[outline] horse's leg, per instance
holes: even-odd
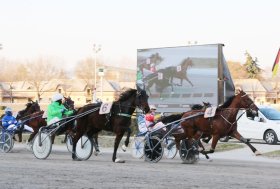
[[[83,133],[78,131],[77,131],[74,136],[72,142],[72,146],[73,144],[72,149],[72,160],[74,160],[78,161],[79,160],[76,155],[76,147],[78,140],[82,137]]]
[[[255,155],[261,155],[261,154],[256,148],[251,145],[248,139],[243,138],[237,130],[236,130],[230,135],[235,138],[241,142],[245,143],[248,147],[249,145],[249,147]]]
[[[180,150],[180,141],[186,138],[185,133],[181,133],[177,134],[173,134],[173,136],[175,139],[176,146],[177,150]]]
[[[173,83],[171,83],[170,85],[171,87],[171,91],[172,89],[171,94],[174,94]]]
[[[21,130],[18,134],[19,142],[22,142],[22,132]]]
[[[97,156],[100,152],[100,151],[98,143],[98,133],[96,133],[92,134],[93,138],[92,136],[93,140],[94,143],[92,144],[94,144],[95,152],[93,153]]]
[[[194,136],[195,140],[196,140],[199,147],[198,151],[204,155],[205,155],[206,159],[209,159],[209,157],[205,152],[205,148],[202,143],[201,140],[201,136],[202,138],[203,133],[202,133],[198,131],[197,131]]]
[[[52,143],[53,144],[54,144],[55,136],[55,135],[54,133],[51,137]]]
[[[123,136],[125,131],[121,131],[123,132],[118,132],[120,133],[116,134],[116,136],[114,144],[114,150],[112,158],[112,161],[116,163],[122,163],[126,162],[124,160],[120,160],[120,159],[116,157],[117,153],[117,150],[120,142]]]
[[[194,86],[193,83],[189,80],[187,76],[186,75],[185,80],[192,86]],[[181,82],[182,84],[182,79]]]
[[[213,135],[211,146],[210,150],[202,152],[202,154],[207,155],[209,153],[214,153],[215,149],[216,146],[220,137],[218,136],[220,135]]]
[[[122,150],[125,152],[128,146],[130,137],[131,135],[131,130],[128,126],[127,131],[127,135],[124,145],[122,145]]]

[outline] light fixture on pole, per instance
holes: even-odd
[[[97,83],[96,74],[96,70],[97,58],[97,54],[101,49],[101,45],[98,45],[94,44],[93,46],[93,50],[95,54],[94,61],[94,84],[93,97],[92,101],[95,102],[96,102],[96,87]]]
[[[99,68],[98,71],[98,75],[100,76],[101,86],[100,85],[101,89],[100,88],[101,91],[101,100],[103,100],[103,80],[105,69],[103,68]]]

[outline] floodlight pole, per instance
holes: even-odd
[[[96,102],[96,84],[97,86],[96,71],[97,58],[97,54],[101,49],[101,45],[99,45],[93,44],[93,50],[95,54],[94,61],[94,84],[93,93],[92,102]]]

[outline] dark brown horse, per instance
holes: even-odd
[[[190,58],[186,58],[179,64],[181,65],[175,66],[170,66],[166,68],[161,71],[165,77],[169,78],[169,83],[172,84],[173,84],[173,79],[176,78],[180,79],[180,84],[178,85],[182,86],[183,84],[183,80],[186,80],[192,87],[193,85],[193,83],[189,80],[187,76],[187,72],[188,68],[193,66],[193,63],[191,59]]]
[[[36,112],[42,111],[40,109],[40,107],[37,101],[35,102],[31,100],[31,101],[26,104],[26,108],[22,110],[17,113],[16,119],[21,121],[22,123],[23,124],[27,124],[28,126],[28,122],[30,121],[30,115]],[[22,140],[22,131],[21,129],[18,133],[19,141],[20,143]],[[33,133],[29,136],[31,137],[31,136]],[[32,137],[33,138],[35,135]]]
[[[128,129],[131,123],[131,116],[137,107],[146,113],[150,110],[148,103],[148,96],[145,91],[137,87],[137,89],[129,89],[121,93],[119,99],[113,102],[111,110],[109,114],[99,114],[99,110],[91,112],[96,106],[90,104],[83,107],[78,110],[77,117],[79,114],[87,114],[82,117],[77,119],[77,124],[76,133],[73,139],[73,150],[72,156],[73,160],[78,160],[76,153],[76,145],[78,141],[82,135],[87,134],[89,138],[92,138],[92,135],[102,130],[110,131],[115,133],[116,135],[114,146],[114,150],[112,158],[112,162],[125,162],[117,158],[117,150],[120,142],[124,134]],[[86,113],[85,112],[89,112],[91,113]]]
[[[217,109],[215,116],[209,120],[208,118],[204,118],[203,114],[194,117],[189,119],[184,120],[181,124],[181,126],[184,130],[185,135],[188,139],[192,139],[199,140],[203,136],[212,136],[212,140],[211,149],[207,151],[203,150],[202,152],[203,154],[214,153],[218,140],[222,137],[227,136],[231,136],[244,143],[248,145],[253,152],[257,155],[261,154],[251,145],[247,139],[243,138],[237,130],[237,120],[238,120],[237,116],[239,109],[246,109],[257,115],[258,108],[257,107],[244,91],[240,91],[238,94],[232,97],[223,105]],[[185,113],[182,118],[186,118],[199,112],[199,110],[194,111],[190,111]]]

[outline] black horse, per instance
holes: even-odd
[[[143,79],[144,85],[145,83],[145,88],[149,94],[150,95],[152,95],[151,89],[154,85],[155,87],[155,91],[159,93],[161,99],[163,91],[168,87],[171,87],[171,90],[172,94],[174,90],[173,87],[173,83],[169,83],[170,77],[167,77],[164,73],[163,75],[164,69],[159,69],[157,72],[153,73],[152,73],[148,75],[144,78]]]
[[[115,133],[116,135],[114,146],[114,150],[112,158],[113,162],[125,162],[116,157],[118,147],[121,140],[124,134],[128,129],[130,125],[131,121],[131,117],[136,108],[137,107],[146,113],[150,110],[148,102],[148,96],[145,90],[141,90],[138,86],[137,89],[129,89],[121,93],[119,99],[113,102],[113,104],[109,114],[99,114],[99,111],[94,111],[84,116],[77,119],[77,126],[75,135],[73,139],[73,147],[72,160],[78,160],[76,153],[76,145],[78,141],[82,135],[87,134],[90,139],[92,136],[102,130],[110,131]],[[79,109],[77,115],[82,114],[88,111],[95,110],[93,109],[99,106],[94,104],[89,104]]]

